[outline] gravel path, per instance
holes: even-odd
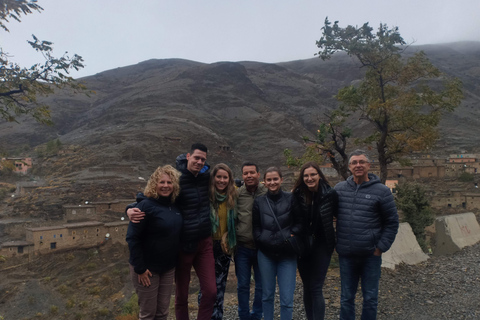
[[[480,242],[453,255],[437,257],[431,257],[428,261],[414,266],[404,265],[399,266],[394,270],[383,269],[380,284],[378,320],[427,320],[480,319]],[[326,320],[338,319],[340,303],[340,280],[338,268],[333,268],[328,272],[324,290],[327,306]],[[294,301],[294,320],[306,319],[303,311],[302,292],[302,283],[298,277]],[[224,319],[237,319],[236,300],[232,299],[231,303],[226,303]],[[361,303],[357,303],[357,319],[360,319]],[[276,301],[276,319],[279,317],[278,295]],[[361,301],[361,293],[357,297],[357,301]]]

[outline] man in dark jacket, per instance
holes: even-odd
[[[175,311],[177,320],[188,320],[188,296],[191,268],[193,267],[199,279],[202,294],[198,312],[197,320],[210,320],[216,298],[215,268],[211,235],[210,208],[208,193],[210,173],[206,163],[207,147],[199,143],[194,143],[191,148],[191,152],[177,157],[176,162],[177,170],[181,172],[180,183],[181,190],[176,202],[181,211],[183,219],[183,226],[181,234],[181,247],[175,273],[176,290],[175,299]],[[143,216],[135,209],[127,209],[127,214],[132,222]]]
[[[341,282],[341,305],[340,320],[347,320],[355,319],[355,297],[359,279],[361,279],[361,283],[363,298],[362,320],[369,320],[376,319],[378,300],[378,291],[382,260],[380,256],[390,248],[396,236],[399,224],[397,211],[391,191],[380,180],[376,175],[368,173],[370,166],[370,162],[365,152],[361,150],[356,150],[349,157],[349,168],[352,174],[347,180],[339,183],[335,187],[339,197],[337,225],[337,244],[336,248],[339,255]]]

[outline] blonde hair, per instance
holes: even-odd
[[[156,187],[161,178],[164,174],[168,175],[172,181],[173,187],[173,191],[171,195],[171,201],[174,202],[180,192],[179,178],[182,174],[170,165],[167,165],[158,167],[150,177],[144,190],[144,195],[148,197],[155,198],[159,198],[159,195],[157,194]]]
[[[226,190],[227,200],[227,207],[230,209],[234,209],[237,196],[237,192],[234,183],[233,174],[231,170],[227,165],[223,163],[218,163],[213,169],[211,173],[210,182],[210,188],[209,192],[210,202],[215,205],[216,199],[215,194],[216,190],[215,183],[215,176],[219,170],[223,170],[227,172],[229,180]]]

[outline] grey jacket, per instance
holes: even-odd
[[[266,194],[267,190],[265,186],[260,183],[257,188],[257,190],[253,193],[248,192],[248,191],[244,185],[238,189],[237,210],[236,232],[237,242],[238,245],[252,249],[254,249],[255,245],[253,237],[252,224],[252,209],[255,198]]]
[[[337,225],[337,244],[336,248],[339,255],[352,256],[368,255],[373,253],[377,247],[383,252],[388,251],[396,237],[399,225],[398,215],[393,196],[389,188],[384,185],[376,175],[372,174],[368,174],[369,180],[358,185],[353,181],[352,175],[345,181],[338,183],[335,187],[339,197]]]

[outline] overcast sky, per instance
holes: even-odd
[[[26,42],[34,33],[39,39],[52,41],[57,57],[66,51],[79,54],[84,58],[86,66],[83,70],[72,74],[75,78],[94,74],[106,70],[137,63],[148,59],[181,58],[208,63],[220,61],[246,61],[277,62],[311,58],[317,50],[315,43],[321,36],[321,28],[327,15],[331,21],[339,20],[340,26],[361,25],[368,21],[375,29],[381,23],[399,27],[401,34],[407,42],[422,44],[442,43],[467,40],[480,41],[480,0],[371,0],[367,1],[349,0],[135,0],[38,0],[38,4],[45,9],[42,13],[36,12],[22,18],[22,22],[9,21],[10,34],[0,30],[0,46],[12,56],[11,60],[26,66],[40,61],[41,57]]]

